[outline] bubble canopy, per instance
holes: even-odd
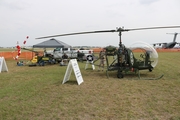
[[[144,42],[139,41],[135,43],[133,43],[130,47],[130,49],[133,51],[139,50],[139,49],[145,52],[147,52],[147,50],[150,54],[150,61],[152,61],[151,64],[152,67],[155,67],[157,65],[158,61],[158,54],[156,50],[149,44]]]

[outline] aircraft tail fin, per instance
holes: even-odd
[[[176,42],[177,35],[180,34],[180,33],[166,33],[169,34],[173,34],[174,35],[173,42]]]

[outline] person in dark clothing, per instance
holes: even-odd
[[[68,56],[65,52],[64,55],[62,57],[62,63],[63,65],[67,65],[68,61]]]

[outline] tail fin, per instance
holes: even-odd
[[[180,34],[180,33],[166,33],[169,34],[174,34],[173,42],[176,42],[177,35]]]

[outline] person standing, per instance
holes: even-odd
[[[106,61],[105,54],[105,49],[102,49],[99,54],[99,57],[100,61],[98,71],[102,68],[102,72],[104,70],[104,66]]]
[[[67,65],[68,61],[68,56],[65,52],[64,55],[62,57],[62,65]]]

